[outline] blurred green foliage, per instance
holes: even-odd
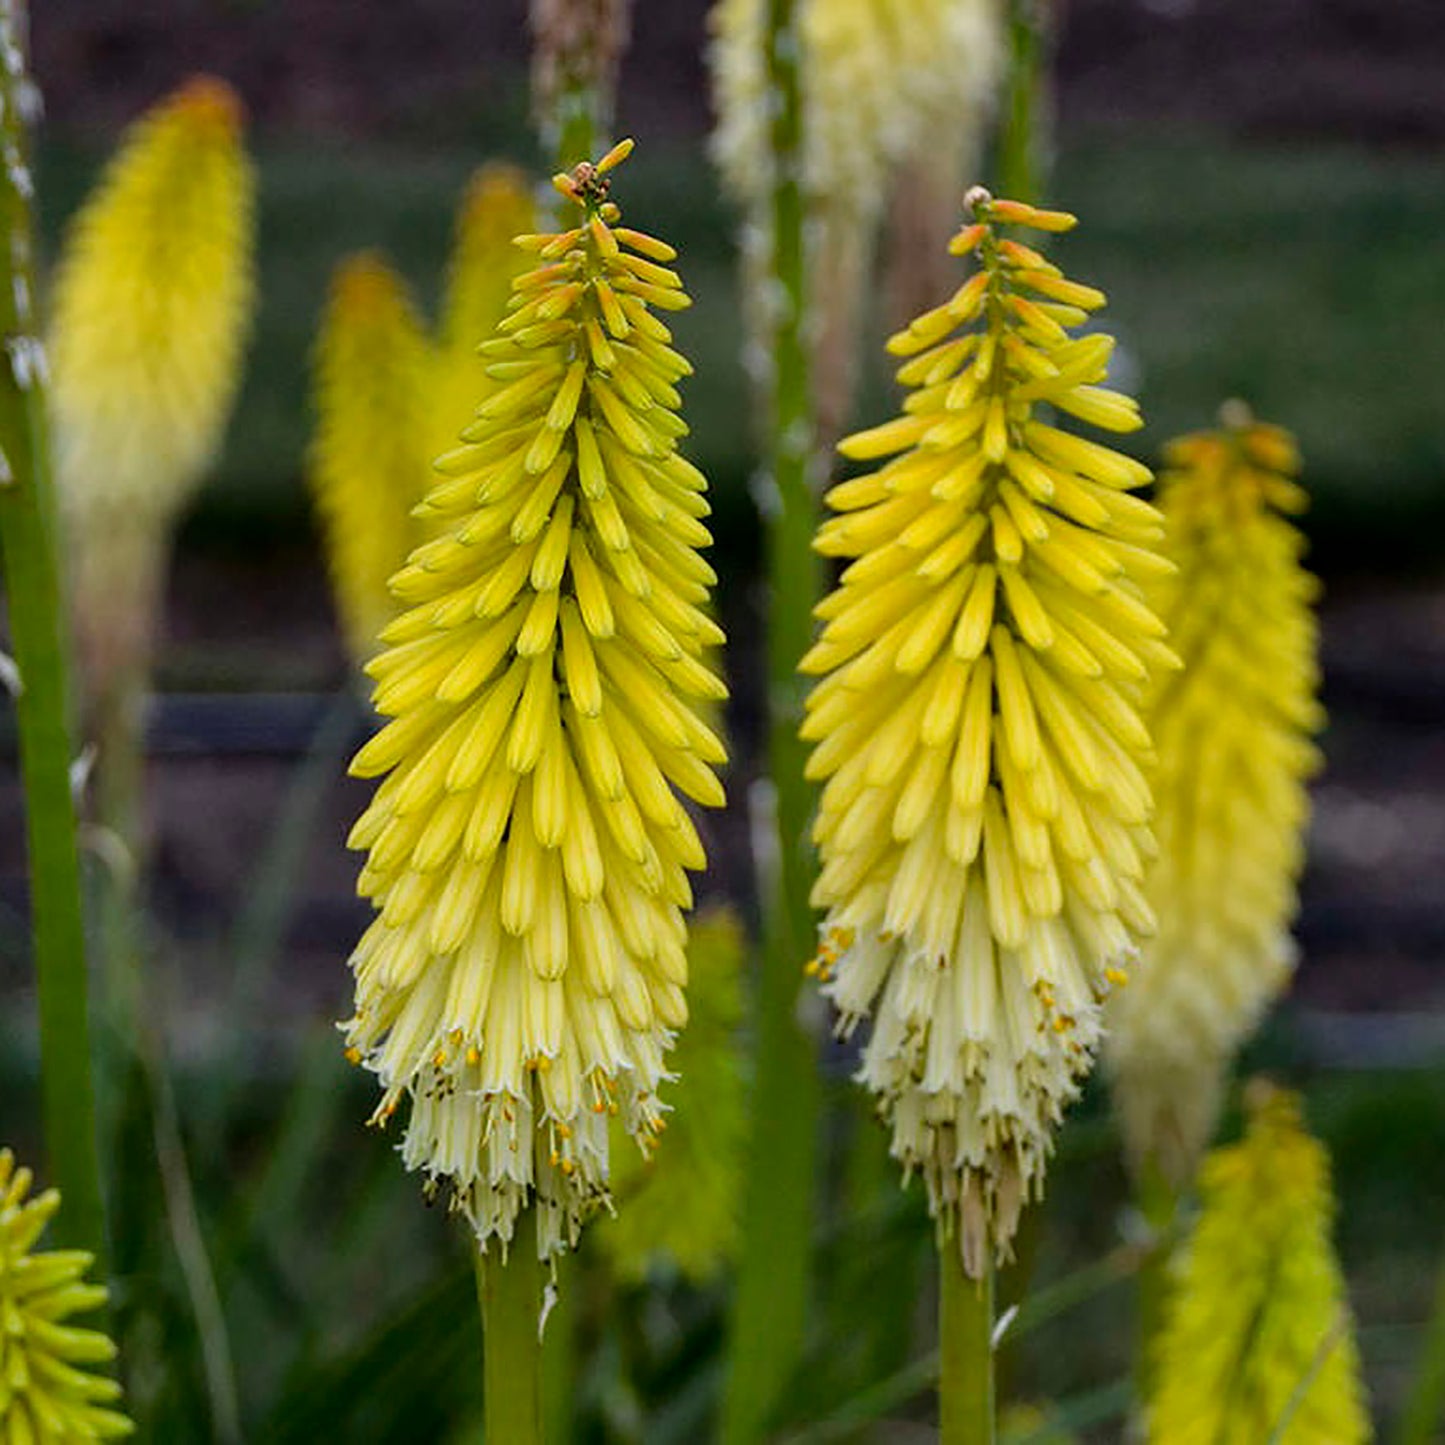
[[[1419,534],[1422,520],[1445,520],[1445,426],[1436,379],[1445,372],[1445,270],[1438,265],[1437,237],[1445,228],[1445,164],[1432,155],[1327,145],[1245,144],[1206,132],[1151,135],[1135,130],[1070,137],[1058,160],[1053,199],[1082,215],[1080,230],[1058,244],[1070,250],[1070,271],[1102,285],[1150,425],[1135,445],[1147,457],[1166,436],[1212,422],[1220,400],[1236,394],[1299,434],[1317,507],[1312,525],[1325,539],[1374,540],[1381,564],[1403,539],[1423,562],[1439,558],[1439,542]],[[489,155],[534,161],[525,132],[503,111],[490,117],[494,142],[486,151],[413,139],[406,147],[259,137],[261,304],[244,390],[224,454],[193,521],[192,536],[278,534],[307,515],[299,472],[308,434],[307,366],[329,270],[344,253],[369,245],[388,251],[428,307],[434,307],[456,201],[471,168]],[[687,390],[693,454],[714,482],[723,568],[749,570],[755,544],[746,484],[755,464],[734,275],[734,226],[701,147],[643,136],[621,199],[629,220],[676,243],[695,308],[677,318],[676,330],[697,371]],[[100,157],[90,148],[55,140],[41,154],[42,219],[51,242],[93,178]],[[869,344],[859,417],[880,415],[890,404],[876,344]],[[1355,550],[1349,560],[1360,570],[1372,560]]]

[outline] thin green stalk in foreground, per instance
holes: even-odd
[[[487,1255],[476,1254],[477,1285],[483,1324],[485,1445],[537,1445],[544,1439],[542,1409],[543,1354],[540,1337],[542,1298],[542,1269],[536,1253],[532,1206],[520,1214],[505,1261],[494,1247]]]
[[[941,1445],[992,1445],[995,1440],[995,1399],[992,1336],[994,1324],[994,1278],[991,1263],[980,1280],[970,1279],[964,1271],[957,1239],[945,1239],[940,1246],[940,1364],[939,1389]]]
[[[43,1116],[51,1181],[62,1191],[66,1205],[54,1223],[59,1240],[94,1252],[105,1274],[105,1229],[96,1138],[84,931],[70,765],[73,754],[68,721],[68,663],[45,432],[43,361],[33,310],[31,183],[25,160],[25,116],[34,92],[25,67],[27,18],[22,0],[0,0],[0,139],[6,160],[0,168],[0,332],[6,339],[7,360],[0,367],[0,543],[8,596],[11,637],[20,690],[15,703],[25,800],[34,953],[39,997]]]
[[[1170,1283],[1170,1268],[1176,1236],[1177,1195],[1156,1170],[1150,1169],[1136,1185],[1136,1203],[1153,1237],[1152,1246],[1145,1256],[1139,1275],[1134,1371],[1137,1406],[1141,1412],[1146,1410],[1153,1392],[1157,1343],[1165,1323]]]
[[[802,1356],[808,1302],[820,1087],[814,1039],[798,1020],[798,990],[815,941],[809,897],[815,866],[807,835],[813,799],[803,774],[807,750],[798,737],[803,691],[796,666],[809,645],[821,571],[812,548],[818,510],[809,475],[815,449],[805,329],[804,219],[801,186],[802,113],[796,0],[769,0],[767,64],[775,103],[771,137],[773,177],[772,224],[776,312],[773,318],[768,510],[770,771],[776,802],[776,877],[762,877],[765,906],[763,969],[759,993],[753,1136],[743,1203],[742,1251],[733,1309],[723,1439],[733,1445],[756,1440]]]

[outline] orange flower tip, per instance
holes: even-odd
[[[627,159],[634,149],[635,141],[629,137],[621,140],[615,145],[596,163],[595,170],[596,174],[605,174]]]
[[[578,199],[578,186],[574,176],[564,172],[558,172],[552,176],[551,182],[555,190],[565,197],[574,201]]]
[[[373,250],[367,250],[350,255],[337,264],[333,277],[333,293],[337,303],[349,310],[364,310],[393,295],[395,291],[394,275],[380,252]]]
[[[1066,212],[1041,209],[1026,203],[1007,199],[994,200],[985,192],[983,201],[972,206],[975,214],[983,213],[983,218],[994,223],[1023,225],[1032,229],[1058,233],[1069,231],[1077,225],[1077,217]]]
[[[217,77],[205,74],[200,74],[191,78],[175,94],[173,103],[177,111],[184,112],[197,123],[210,124],[229,134],[235,134],[244,126],[246,118],[245,106],[239,95],[229,83]]]
[[[959,231],[951,240],[948,247],[950,254],[959,257],[969,254],[976,246],[985,233],[987,228],[982,222],[976,222]]]
[[[348,1063],[355,1066],[360,1064],[362,1057],[360,1049],[355,1046],[350,1046],[344,1052],[344,1057]]]

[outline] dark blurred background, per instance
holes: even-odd
[[[1070,0],[1059,17],[1052,199],[1084,217],[1067,245],[1069,273],[1102,285],[1149,427],[1135,443],[1150,458],[1167,435],[1211,423],[1221,399],[1237,395],[1300,436],[1312,496],[1312,564],[1323,575],[1328,765],[1317,787],[1298,982],[1251,1057],[1307,1086],[1312,1120],[1335,1152],[1344,1203],[1343,1233],[1373,1386],[1388,1401],[1412,1361],[1445,1215],[1445,236],[1445,13],[1438,0]],[[382,246],[433,308],[460,187],[479,161],[500,155],[540,167],[528,120],[526,6],[518,0],[57,0],[33,7],[35,69],[46,99],[39,193],[50,247],[130,119],[194,70],[228,77],[249,105],[260,176],[260,304],[243,393],[221,461],[183,528],[173,568],[152,735],[156,910],[172,943],[166,963],[181,1065],[200,1069],[227,1025],[228,962],[303,759],[346,676],[304,488],[308,356],[329,270],[346,251]],[[754,466],[742,373],[731,216],[706,157],[708,110],[703,0],[638,0],[621,89],[620,128],[640,141],[621,196],[630,220],[675,242],[695,305],[676,328],[698,371],[686,394],[694,456],[711,478],[734,691],[735,801],[755,770],[759,731],[759,532],[747,485]],[[261,984],[265,1022],[247,1042],[260,1075],[347,1006],[346,951],[366,919],[341,840],[365,793],[339,777],[344,735],[314,765],[316,810]],[[23,1129],[11,1107],[33,1064],[17,796],[8,746],[0,762],[0,1129]],[[749,901],[745,827],[728,816],[705,889]],[[1039,1369],[1049,1389],[1087,1382],[1092,1364],[1085,1350]],[[1058,1253],[1092,1243],[1102,1227],[1059,1206]],[[884,416],[890,388],[874,365],[857,406],[860,419]],[[1104,1177],[1117,1194],[1114,1165],[1078,1163]]]

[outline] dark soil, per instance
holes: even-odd
[[[527,56],[526,0],[148,0],[68,0],[34,8],[34,54],[52,118],[63,126],[110,127],[123,122],[187,73],[207,69],[233,80],[263,126],[366,134],[423,117],[470,115],[478,95],[520,89]],[[1210,120],[1235,130],[1419,145],[1445,137],[1445,14],[1435,0],[1059,0],[1059,76],[1061,122]],[[643,133],[706,126],[705,0],[641,0],[634,10],[634,37],[623,74],[623,120]]]

